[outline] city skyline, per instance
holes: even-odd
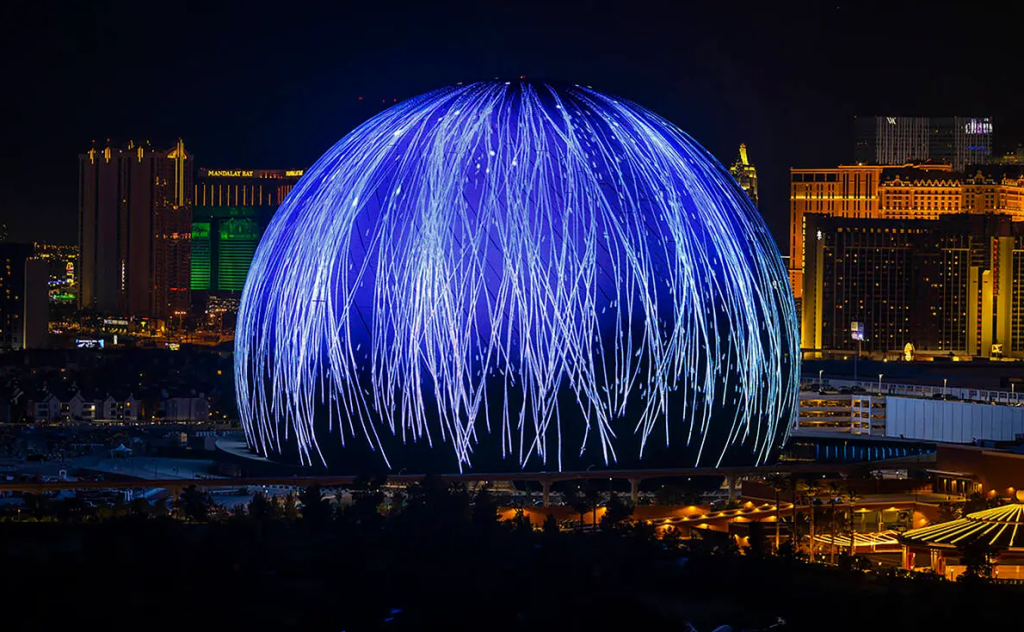
[[[601,0],[412,3],[146,3],[108,0],[89,4],[19,3],[7,9],[0,51],[8,94],[0,169],[0,564],[9,580],[4,620],[13,629],[129,629],[154,620],[156,627],[530,632],[603,629],[772,631],[1006,629],[1024,587],[1024,119],[1024,90],[1012,73],[1023,7],[908,2]]]
[[[74,157],[95,142],[147,139],[163,147],[182,137],[201,165],[275,168],[285,165],[308,167],[331,143],[390,103],[457,81],[528,75],[582,83],[650,106],[687,131],[727,166],[742,141],[758,159],[760,209],[780,246],[786,243],[788,168],[853,162],[854,116],[980,113],[996,121],[995,152],[1009,151],[1024,138],[1024,124],[1012,110],[1021,89],[1003,80],[999,64],[980,64],[958,52],[984,42],[994,59],[1011,50],[1012,38],[999,36],[1013,21],[997,20],[986,33],[963,32],[949,14],[897,2],[838,7],[794,4],[766,7],[752,3],[737,10],[653,4],[639,10],[604,2],[571,7],[520,6],[518,10],[481,6],[450,15],[424,7],[325,9],[311,22],[303,11],[277,12],[211,6],[201,20],[180,12],[151,21],[150,9],[115,2],[98,16],[75,7],[50,21],[39,20],[40,7],[18,6],[12,19],[48,24],[49,37],[15,36],[4,42],[6,59],[29,57],[48,67],[48,73],[34,73],[32,63],[10,69],[21,96],[14,104],[19,124],[7,130],[8,144],[21,149],[4,157],[5,186],[0,197],[0,216],[9,224],[12,240],[74,242]],[[900,31],[901,50],[926,51],[930,62],[914,66],[915,81],[904,81],[888,51],[871,48],[862,37],[879,22],[891,25],[914,24],[917,28]],[[151,41],[188,41],[180,51],[139,57],[126,55],[141,27]],[[858,91],[833,76],[845,65],[859,68]],[[125,99],[118,85],[129,80],[134,97]],[[215,30],[203,25],[225,22],[233,28]]]

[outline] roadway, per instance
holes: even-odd
[[[839,464],[783,464],[768,466],[683,468],[549,472],[464,473],[445,474],[437,477],[447,482],[505,482],[528,481],[541,483],[547,491],[554,482],[577,480],[627,480],[635,487],[640,481],[648,479],[715,476],[734,481],[743,477],[776,473],[801,474],[822,474],[837,473],[849,475],[863,474],[870,470],[908,468],[928,466],[934,463],[934,454],[879,461]],[[305,487],[317,484],[325,488],[351,486],[359,477],[355,475],[308,475],[300,476],[243,477],[235,478],[160,478],[90,481],[20,481],[0,482],[0,492],[16,491],[37,493],[51,491],[87,489],[123,489],[162,488],[178,490],[191,485],[206,489],[271,486]],[[423,474],[394,474],[387,477],[388,482],[409,484],[422,480]]]

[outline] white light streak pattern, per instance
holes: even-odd
[[[482,442],[499,441],[504,458],[561,469],[564,455],[598,445],[604,464],[615,463],[617,438],[631,432],[642,457],[652,440],[688,447],[680,466],[718,464],[731,446],[740,446],[752,462],[763,463],[789,430],[797,396],[799,363],[796,315],[785,269],[760,216],[721,165],[678,127],[634,104],[582,87],[516,81],[475,83],[436,91],[393,106],[350,133],[309,169],[278,211],[255,255],[239,310],[234,355],[239,412],[250,444],[263,454],[281,453],[283,440],[294,439],[303,463],[325,463],[322,441],[367,441],[390,468],[397,456],[383,449],[386,437],[449,444],[460,470],[471,467],[474,451]],[[330,432],[316,431],[316,415],[330,419]]]

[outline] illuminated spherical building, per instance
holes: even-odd
[[[348,134],[309,169],[278,211],[256,253],[241,302],[236,333],[236,387],[241,417],[251,449],[264,455],[354,473],[374,466],[417,471],[666,467],[766,462],[784,438],[795,412],[799,365],[796,315],[784,267],[762,219],[725,169],[698,144],[672,124],[636,104],[579,86],[515,81],[476,83],[445,88],[395,105]]]

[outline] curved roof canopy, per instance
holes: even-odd
[[[1013,503],[999,507],[972,513],[963,518],[907,531],[901,538],[904,544],[934,547],[954,548],[976,540],[983,540],[997,549],[1024,551],[1024,503]]]

